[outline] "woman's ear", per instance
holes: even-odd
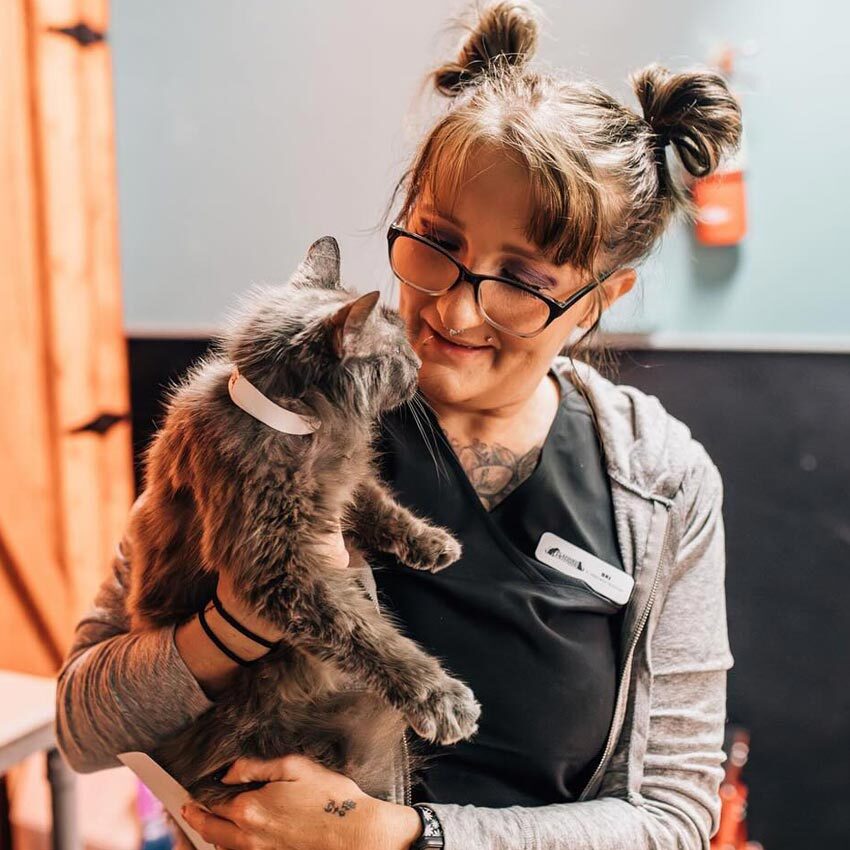
[[[629,267],[625,267],[616,271],[602,283],[601,288],[605,291],[594,298],[591,294],[589,298],[592,302],[587,311],[578,324],[579,328],[588,329],[597,319],[597,309],[600,297],[605,309],[609,308],[622,296],[629,292],[635,284],[637,277],[636,269]]]

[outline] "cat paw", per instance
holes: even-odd
[[[471,689],[458,680],[448,677],[422,701],[406,708],[405,717],[413,730],[422,738],[432,743],[449,744],[471,737],[478,729],[477,721],[482,710]]]
[[[446,531],[437,527],[427,526],[421,533],[408,536],[397,554],[400,560],[407,566],[413,569],[433,572],[437,572],[449,566],[460,558],[462,551],[462,546],[453,536]]]

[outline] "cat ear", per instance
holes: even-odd
[[[373,291],[343,305],[328,320],[331,330],[334,350],[341,361],[350,356],[356,356],[360,350],[359,344],[362,332],[379,301],[380,291]]]
[[[340,252],[337,240],[331,236],[324,236],[312,243],[293,277],[295,285],[312,286],[330,289],[336,289],[340,287]]]

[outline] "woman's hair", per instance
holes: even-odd
[[[426,187],[434,198],[438,182],[454,194],[471,159],[482,145],[502,149],[525,168],[530,182],[532,212],[526,235],[555,264],[569,263],[591,276],[644,260],[676,212],[693,218],[694,210],[685,176],[672,170],[665,151],[672,144],[686,173],[699,178],[715,170],[723,157],[737,149],[741,132],[740,108],[721,75],[706,69],[674,73],[655,63],[633,73],[629,79],[642,109],[642,116],[616,100],[592,82],[572,80],[528,67],[538,42],[538,10],[525,0],[500,0],[473,7],[457,57],[439,66],[428,75],[437,92],[449,99],[448,107],[425,135],[391,195],[384,222],[401,191],[404,199],[397,217],[404,220]],[[591,295],[597,299],[594,323],[566,352],[570,358],[587,346],[598,328],[603,310],[603,287],[597,287]],[[600,348],[596,359],[604,366],[606,352]]]

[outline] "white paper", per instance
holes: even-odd
[[[215,850],[214,845],[207,842],[181,817],[180,810],[183,805],[192,800],[188,791],[160,766],[146,754],[141,752],[126,752],[118,755],[118,759],[133,771],[139,778],[162,803],[164,807],[184,831],[197,850]]]

